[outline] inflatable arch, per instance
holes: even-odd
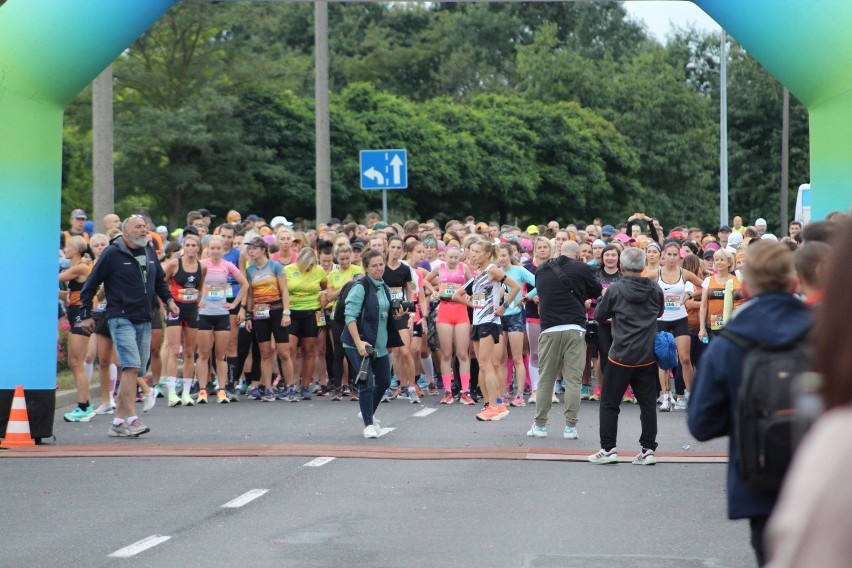
[[[0,432],[4,432],[15,384],[25,386],[33,438],[50,437],[55,406],[57,247],[60,207],[63,110],[75,95],[178,0],[8,0],[0,6],[0,200],[8,239],[3,261],[16,271],[5,279],[7,305],[0,326]],[[812,211],[815,219],[833,210],[847,210],[850,200],[849,184],[852,177],[852,62],[852,1],[840,0],[750,0],[744,3],[727,0],[694,0],[717,21],[803,102],[810,112]]]

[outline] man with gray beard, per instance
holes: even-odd
[[[151,430],[139,421],[134,405],[136,396],[137,377],[144,372],[150,352],[151,330],[151,319],[156,294],[167,305],[170,312],[176,316],[179,312],[165,281],[164,273],[154,250],[148,243],[148,228],[142,216],[134,215],[124,221],[122,236],[114,240],[104,251],[88,277],[81,292],[81,326],[91,334],[95,326],[91,313],[93,300],[101,284],[104,284],[107,306],[105,315],[120,362],[122,371],[115,415],[112,428],[107,433],[113,437],[137,437]]]

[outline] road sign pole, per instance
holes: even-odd
[[[387,195],[387,190],[383,188],[382,192],[383,212],[383,221],[386,225],[388,221]]]

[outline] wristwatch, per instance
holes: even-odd
[[[291,310],[289,309],[285,309],[282,311],[282,315],[287,315],[287,316],[291,315]]]

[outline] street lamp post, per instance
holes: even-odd
[[[728,176],[727,123],[727,34],[723,27],[721,30],[720,53],[720,226],[729,225],[728,202]]]

